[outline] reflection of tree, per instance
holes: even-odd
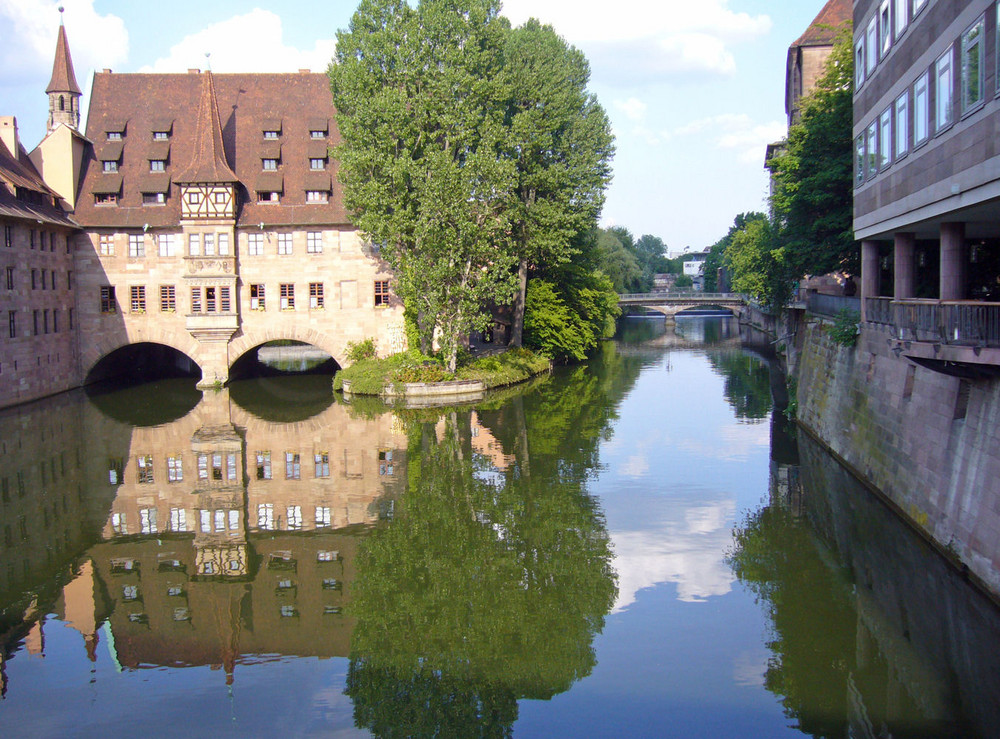
[[[409,490],[397,505],[393,522],[366,541],[360,554],[352,611],[357,617],[347,691],[354,702],[356,723],[382,736],[509,736],[519,698],[548,699],[591,671],[595,662],[591,644],[616,596],[607,531],[598,509],[578,481],[525,473],[524,467],[512,466],[503,478],[487,481],[476,476],[470,442],[469,416],[452,413],[439,440],[430,424],[415,426],[409,450]]]
[[[783,698],[786,715],[797,718],[802,731],[817,737],[844,737],[848,731],[848,675],[855,670],[851,656],[855,653],[856,616],[843,580],[821,555],[819,545],[806,524],[784,508],[772,504],[751,513],[734,532],[735,544],[729,560],[735,574],[768,609],[775,637],[767,644],[772,652],[765,675],[765,688]]]
[[[756,420],[765,419],[772,409],[770,381],[770,372],[768,366],[758,358],[743,352],[734,351],[730,352],[714,352],[707,355],[714,370],[724,378],[724,394],[738,418]]]

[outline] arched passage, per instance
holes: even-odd
[[[330,375],[336,372],[341,366],[326,350],[309,343],[292,340],[272,340],[247,349],[232,362],[229,372],[229,381],[289,375]]]
[[[151,342],[141,342],[122,346],[102,355],[91,367],[86,374],[85,385],[113,380],[118,383],[135,383],[173,377],[190,377],[199,380],[203,373],[196,362],[184,353],[168,345]]]

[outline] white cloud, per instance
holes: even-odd
[[[613,612],[621,611],[634,602],[639,591],[665,582],[676,583],[678,600],[689,602],[697,602],[729,593],[734,577],[725,560],[725,553],[732,544],[732,526],[735,519],[736,503],[731,499],[709,501],[672,499],[660,508],[660,521],[651,524],[643,530],[611,531],[611,537],[615,554],[614,567],[618,575],[619,594]]]
[[[718,149],[736,152],[739,162],[747,164],[762,163],[766,145],[779,140],[786,135],[786,121],[775,121],[760,123],[753,121],[748,114],[723,114],[717,116],[695,120],[674,130],[673,136],[688,136],[703,135],[712,140]]]
[[[142,72],[177,72],[192,68],[204,68],[206,61],[205,53],[211,53],[210,64],[213,72],[293,72],[299,69],[309,69],[315,72],[325,71],[335,52],[335,40],[318,40],[312,49],[302,50],[284,44],[281,17],[272,12],[256,8],[247,13],[211,25],[184,38],[170,49],[169,55],[140,70]]]
[[[645,116],[647,108],[646,104],[637,98],[631,97],[625,100],[615,100],[613,104],[615,108],[625,114],[628,119],[634,121],[641,121]]]
[[[769,32],[773,23],[767,15],[754,16],[729,10],[729,0],[702,0],[695,4],[687,0],[661,0],[654,4],[641,0],[620,0],[610,12],[606,3],[595,0],[506,0],[503,12],[517,25],[532,16],[550,24],[571,43],[584,47],[603,80],[636,83],[667,77],[732,74],[737,65],[729,45],[753,39]]]
[[[51,74],[59,22],[58,7],[62,4],[66,7],[65,18],[66,32],[78,81],[82,87],[87,85],[91,69],[114,68],[128,59],[128,34],[122,19],[110,14],[101,15],[95,10],[93,0],[80,0],[70,3],[62,3],[58,0],[0,0],[0,29],[18,29],[16,33],[6,32],[0,48],[0,84],[14,86],[32,83]]]

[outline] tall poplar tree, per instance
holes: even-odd
[[[611,161],[614,149],[608,117],[594,95],[587,91],[591,69],[583,53],[566,43],[551,27],[532,18],[507,36],[505,68],[509,88],[508,117],[509,153],[516,164],[516,187],[510,213],[518,268],[518,286],[510,343],[515,346],[522,345],[525,301],[529,271],[548,271],[569,262],[575,252],[572,242],[595,227],[604,201],[604,192],[611,179]]]
[[[413,9],[403,0],[362,0],[347,30],[339,32],[335,61],[329,71],[342,142],[338,151],[345,202],[357,227],[373,239],[396,274],[395,290],[416,315],[425,351],[436,328],[450,369],[454,371],[460,338],[490,320],[483,306],[510,303],[516,291],[516,261],[510,246],[511,231],[509,202],[515,181],[514,163],[507,154],[506,101],[502,52],[509,25],[499,14],[499,0],[423,0]]]

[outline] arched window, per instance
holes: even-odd
[[[60,111],[64,111],[65,109],[65,103],[64,96],[60,95],[59,100],[59,107]]]

